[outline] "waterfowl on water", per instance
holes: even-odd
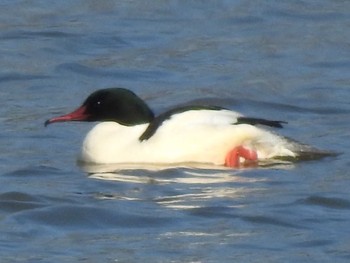
[[[223,165],[236,168],[248,163],[256,163],[261,160],[280,158],[298,158],[313,154],[317,155],[323,153],[315,148],[290,140],[271,131],[266,128],[282,128],[284,121],[274,121],[263,119],[246,117],[236,112],[218,106],[184,106],[175,108],[156,116],[146,103],[133,92],[122,88],[110,88],[96,91],[90,95],[80,107],[71,113],[47,120],[44,125],[60,122],[75,121],[100,122],[87,135],[82,145],[80,160],[87,163],[105,164],[134,163],[172,164],[177,163],[204,163],[218,165]]]

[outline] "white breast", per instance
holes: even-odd
[[[173,115],[170,119],[164,121],[153,136],[148,139],[141,142],[139,138],[147,128],[148,124],[132,126],[123,126],[114,122],[104,122],[97,125],[89,132],[84,141],[81,156],[81,160],[85,162],[98,163],[173,163],[190,162],[211,163],[219,165],[224,164],[225,157],[228,151],[239,145],[243,145],[255,149],[258,153],[259,159],[269,158],[282,155],[294,156],[294,153],[287,148],[288,143],[284,138],[267,131],[248,124],[232,125],[240,115],[234,112],[226,110],[217,111],[207,110],[194,110]]]

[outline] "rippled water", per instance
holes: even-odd
[[[2,104],[0,111],[1,130],[0,135],[0,262],[330,262],[348,262],[350,258],[350,197],[349,167],[350,79],[350,2],[346,1],[57,1],[18,1],[1,1],[0,34],[0,93]],[[91,124],[62,124],[44,128],[43,123],[49,117],[71,111],[93,90],[114,86],[123,86],[137,92],[158,112],[179,103],[195,100],[205,100],[240,111],[248,115],[288,121],[284,135],[318,147],[343,153],[335,158],[253,169],[233,170],[215,167],[119,167],[115,173],[100,167],[81,167],[76,164],[76,156],[85,133],[91,128]]]

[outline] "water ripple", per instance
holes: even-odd
[[[287,222],[281,219],[276,218],[276,217],[263,216],[257,215],[249,216],[243,215],[245,216],[241,216],[241,220],[242,219],[245,221],[256,224],[271,225],[286,227],[291,228],[301,228],[300,226],[294,223]]]
[[[143,79],[151,79],[156,77],[165,76],[168,74],[163,71],[151,70],[144,71],[146,70],[139,70],[135,69],[131,70],[117,69],[119,70],[107,69],[102,69],[99,67],[94,68],[78,63],[64,63],[57,66],[56,69],[58,72],[65,71],[76,73],[87,76],[92,77],[110,77],[114,79],[128,79],[132,78]]]
[[[321,206],[322,207],[334,209],[350,209],[350,201],[340,198],[336,198],[319,196],[315,195],[316,196],[311,196],[298,202],[309,205]]]
[[[35,196],[24,193],[18,192],[7,192],[5,193],[0,194],[0,211],[13,212],[11,213],[16,212],[24,210],[33,209],[41,207],[45,206],[44,205],[41,199]]]
[[[29,39],[37,39],[38,37],[53,38],[68,38],[81,36],[79,34],[75,34],[62,31],[51,31],[47,30],[41,31],[32,31],[16,30],[18,31],[13,31],[2,33],[0,35],[0,39],[5,40]]]
[[[57,175],[62,174],[62,170],[54,167],[44,166],[30,166],[28,167],[27,167],[8,172],[7,172],[1,175],[5,177],[7,176],[9,177],[20,176],[44,176],[49,174],[52,175]]]
[[[129,211],[131,209],[122,209],[118,211],[118,209],[110,210],[93,206],[69,205],[61,205],[57,206],[52,206],[40,209],[34,209],[15,214],[12,218],[22,223],[29,222],[33,224],[37,224],[68,229],[93,229],[117,227],[127,227],[131,228],[150,227],[159,227],[170,223],[174,219],[156,215],[146,215],[141,213]]]
[[[7,73],[5,74],[0,74],[0,82],[20,81],[39,80],[45,79],[49,79],[50,77],[46,75],[35,75],[31,74],[15,73]]]

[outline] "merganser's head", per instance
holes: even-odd
[[[111,88],[99,90],[91,94],[80,107],[71,113],[49,119],[45,122],[45,126],[56,122],[79,121],[86,121],[90,122],[97,121],[114,121],[126,126],[131,126],[146,123],[148,123],[153,120],[154,116],[152,111],[143,100],[136,95],[136,94],[129,90],[121,88]]]

